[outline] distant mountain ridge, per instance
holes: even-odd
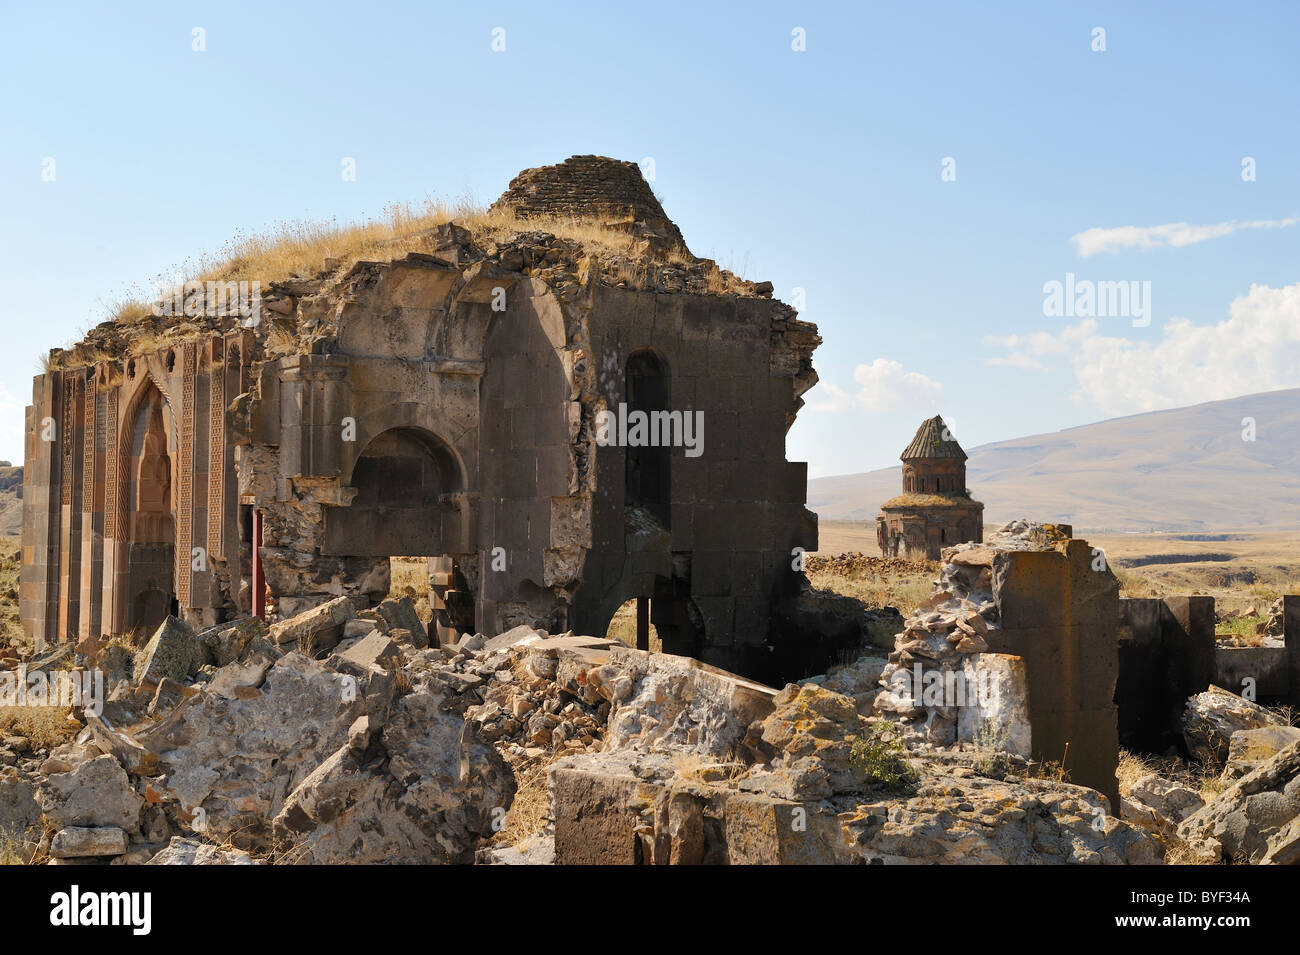
[[[1060,431],[968,448],[968,486],[975,498],[986,503],[985,522],[999,523],[1019,517],[1070,523],[1080,530],[1199,532],[1234,530],[1300,530],[1300,388],[1296,388],[1215,401],[1187,407],[1120,417]],[[897,467],[857,474],[811,479],[808,488],[808,506],[826,520],[874,520],[880,504],[901,489],[901,469]],[[1242,439],[1250,424],[1253,420],[1254,440]]]

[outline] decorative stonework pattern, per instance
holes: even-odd
[[[176,587],[177,598],[182,609],[189,605],[191,586],[191,556],[193,525],[193,466],[194,410],[196,350],[193,342],[183,344],[182,377],[181,437],[179,451],[177,518],[175,531]]]
[[[207,545],[211,555],[224,555],[224,543],[222,538],[225,440],[224,442],[225,369],[217,364],[221,358],[221,341],[212,343],[214,361],[210,377],[209,454],[208,481],[208,518]]]
[[[59,438],[62,452],[61,457],[61,503],[66,506],[70,506],[72,502],[72,475],[75,402],[74,381],[72,375],[65,375],[64,380],[62,409],[61,410],[62,428]]]
[[[118,419],[119,389],[114,388],[107,394],[107,403],[105,427],[106,432],[105,449],[106,456],[105,479],[107,484],[106,493],[105,538],[110,540],[117,539],[122,505],[123,476],[119,471],[119,426]]]
[[[93,510],[95,497],[94,467],[97,432],[96,423],[96,390],[94,386],[93,370],[87,376],[84,382],[83,472],[82,479],[82,509],[88,512]]]

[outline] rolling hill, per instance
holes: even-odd
[[[17,536],[21,534],[22,520],[22,490],[23,468],[13,466],[7,461],[0,461],[0,536]]]
[[[1070,523],[1078,530],[1201,532],[1300,529],[1300,389],[1290,389],[1123,417],[1060,431],[968,448],[968,485],[974,497],[986,503],[985,523],[1000,523],[1019,517]],[[826,520],[874,520],[880,503],[900,492],[900,467],[808,481],[808,506]],[[1255,419],[1255,441],[1242,440],[1244,418]]]

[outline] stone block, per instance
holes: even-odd
[[[279,645],[293,643],[308,656],[314,656],[333,647],[341,639],[346,622],[355,616],[353,604],[348,597],[338,597],[287,620],[281,621],[272,625],[269,632],[269,639]]]
[[[371,633],[337,656],[362,668],[378,667],[385,670],[395,670],[401,663],[401,653],[398,645],[388,638],[378,633]]]
[[[57,832],[51,842],[50,853],[53,857],[61,859],[89,857],[119,856],[127,851],[127,833],[118,827],[67,827]]]
[[[170,615],[158,628],[149,642],[137,657],[134,675],[135,683],[147,682],[156,684],[166,678],[182,681],[197,671],[203,664],[203,648],[194,631],[189,625]]]
[[[816,803],[807,804],[775,798],[761,793],[734,793],[726,797],[724,827],[727,861],[733,865],[835,865],[843,838],[835,815],[826,816]]]
[[[555,825],[555,861],[557,865],[633,865],[642,863],[642,850],[636,833],[642,822],[642,811],[652,804],[655,794],[652,787],[646,793],[641,782],[633,776],[568,768],[556,768],[551,775],[553,790],[553,814]]]
[[[388,598],[382,601],[376,606],[374,611],[383,630],[404,629],[413,634],[420,632],[428,633],[417,613],[413,602],[409,596],[403,596],[399,598]]]
[[[966,697],[964,706],[958,707],[958,740],[988,746],[1029,758],[1032,754],[1032,730],[1028,701],[1029,690],[1025,661],[1019,657],[1001,654],[984,653],[967,656],[963,661],[962,670]]]

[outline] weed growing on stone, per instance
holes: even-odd
[[[990,721],[984,719],[976,730],[975,741],[977,756],[973,769],[980,774],[1000,779],[1011,771],[1012,765],[1006,752],[1010,737],[1005,731],[1001,731]]]
[[[904,758],[906,750],[899,735],[899,729],[893,722],[886,720],[872,725],[866,734],[855,739],[851,745],[849,762],[863,771],[868,783],[894,787],[904,782],[910,772]]]

